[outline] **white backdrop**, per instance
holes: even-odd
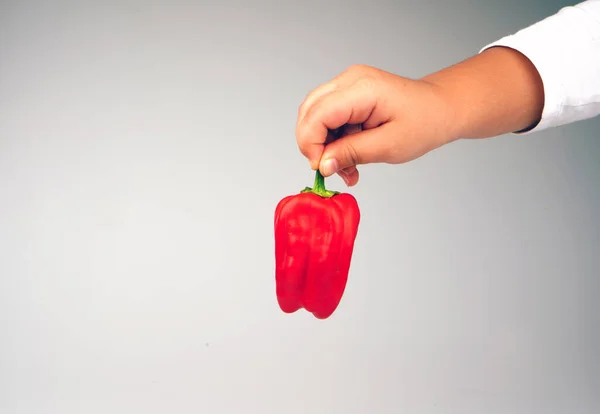
[[[598,306],[600,252],[600,143],[597,119],[533,135],[456,143],[403,166],[370,165],[361,169],[361,182],[351,190],[363,211],[348,286],[341,304],[332,318],[321,322],[304,312],[285,316],[276,305],[274,278],[273,210],[281,198],[312,184],[313,174],[297,149],[294,136],[296,110],[306,93],[354,63],[365,63],[407,76],[420,76],[470,56],[487,43],[557,11],[561,3],[549,1],[491,1],[251,2],[113,1],[0,1],[0,414],[191,413],[595,413],[600,411],[600,310]],[[342,180],[331,178],[327,187],[344,191]]]

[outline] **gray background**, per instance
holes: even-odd
[[[297,149],[294,136],[297,107],[308,92],[354,63],[365,63],[407,76],[420,76],[470,56],[486,44],[557,11],[565,3],[548,1],[373,1],[223,2],[207,5],[201,1],[37,2],[2,0],[0,12],[0,414],[41,413],[589,413],[600,411],[600,322],[599,293],[600,119],[595,119],[533,135],[454,143],[405,166],[371,165],[362,168],[360,185],[350,190],[358,199],[363,213],[348,288],[334,317],[320,322],[304,311],[288,316],[278,310],[274,291],[273,212],[278,200],[311,184],[314,175]],[[345,189],[338,177],[327,180],[330,188]]]

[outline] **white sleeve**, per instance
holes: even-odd
[[[588,0],[573,6],[562,8],[559,12],[513,34],[505,37],[481,49],[480,53],[493,46],[505,46],[518,51],[527,56],[537,69],[543,82],[545,99],[541,121],[533,128],[523,133],[529,133],[594,117],[600,114],[600,0]]]

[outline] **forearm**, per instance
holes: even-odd
[[[544,103],[544,89],[542,81],[535,67],[524,55],[512,49],[501,47],[494,47],[464,61],[423,78],[427,82],[434,84],[449,107],[451,131],[449,131],[451,140],[463,138],[484,138],[522,130],[532,127],[540,120]]]
[[[474,57],[424,78],[438,85],[455,118],[447,121],[452,125],[450,133],[453,139],[488,137],[512,132],[537,131],[594,117],[600,113],[600,0],[589,0],[575,5],[563,8],[553,15],[485,47],[485,51]]]

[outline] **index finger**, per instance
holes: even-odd
[[[308,158],[312,168],[317,169],[322,154],[331,132],[347,124],[361,124],[370,118],[376,105],[376,98],[372,88],[362,82],[358,82],[351,86],[331,92],[318,99],[307,111],[304,117],[298,124],[296,130],[297,142],[301,152]]]
[[[357,79],[358,74],[358,70],[352,67],[350,67],[328,82],[317,87],[308,94],[298,109],[298,116],[297,123],[302,121],[307,112],[316,101],[325,95],[349,85]]]

